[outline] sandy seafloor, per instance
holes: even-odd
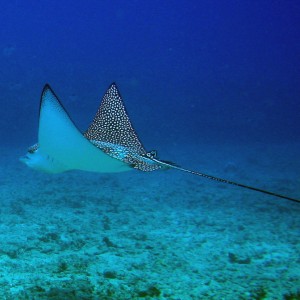
[[[49,175],[33,171],[18,161],[18,157],[24,154],[25,149],[12,149],[2,146],[0,172],[1,197],[0,224],[0,299],[171,299],[175,300],[204,299],[300,299],[286,296],[297,293],[300,286],[300,204],[295,203],[207,180],[178,171],[159,171],[148,173],[135,171],[119,174],[95,174],[76,171],[57,175]],[[299,144],[269,145],[258,144],[246,146],[220,145],[179,147],[175,145],[163,149],[161,159],[174,159],[182,166],[300,198],[300,177]]]

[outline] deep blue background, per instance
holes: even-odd
[[[199,1],[55,1],[16,1],[0,1],[0,97],[1,109],[0,130],[2,143],[11,145],[36,143],[39,96],[45,82],[50,83],[79,127],[83,130],[87,127],[107,86],[115,80],[118,84],[135,127],[147,148],[159,148],[160,144],[192,143],[199,144],[225,140],[240,143],[248,141],[281,142],[299,141],[300,121],[300,1],[261,1],[217,1],[213,0]]]

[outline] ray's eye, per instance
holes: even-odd
[[[38,148],[38,144],[36,144],[28,148],[28,152],[32,154],[36,152]]]
[[[37,150],[35,149],[29,148],[28,151],[28,152],[32,154]]]

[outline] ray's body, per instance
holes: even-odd
[[[91,124],[83,135],[71,119],[58,98],[48,84],[44,87],[41,97],[40,109],[38,139],[38,143],[28,149],[28,153],[20,159],[23,162],[31,168],[50,173],[59,173],[71,170],[79,170],[95,172],[121,172],[136,169],[143,171],[153,171],[159,169],[175,169],[189,173],[198,176],[262,193],[299,203],[300,200],[261,189],[198,172],[180,167],[172,163],[160,160],[156,157],[156,151],[147,152],[138,137],[130,121],[120,94],[115,83],[113,82],[106,92],[103,98],[100,106]]]

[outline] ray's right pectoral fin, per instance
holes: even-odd
[[[107,155],[97,148],[88,140],[87,140],[77,128],[60,102],[58,98],[52,90],[49,85],[45,85],[41,96],[39,122],[38,141],[38,147],[36,151],[36,159],[41,165],[46,164],[47,168],[43,171],[55,173],[76,169],[81,170],[99,172],[116,172],[125,171],[130,168],[123,163]]]

